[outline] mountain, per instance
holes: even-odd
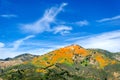
[[[21,64],[26,61],[28,61],[34,58],[35,57],[37,56],[35,55],[29,54],[25,53],[27,54],[22,54],[13,58],[9,58],[3,59],[0,60],[0,67],[1,69],[5,68],[16,65]]]
[[[25,61],[23,60],[22,64],[17,65],[3,69],[2,70],[0,76],[1,79],[6,80],[35,80],[33,79],[40,80],[78,80],[120,80],[120,61],[117,59],[120,57],[119,53],[112,53],[108,51],[99,49],[86,49],[78,45],[73,45],[58,49],[43,55],[34,57],[33,59]],[[115,57],[117,54],[117,58]]]
[[[104,54],[106,56],[107,56],[112,59],[116,59],[116,60],[120,61],[120,52],[113,53],[106,50],[100,49],[88,49],[86,50],[90,50]]]

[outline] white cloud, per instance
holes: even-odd
[[[13,14],[2,14],[4,15],[0,15],[1,17],[6,18],[12,18],[19,17],[17,15]]]
[[[82,20],[84,21],[79,21],[74,23],[77,24],[79,26],[86,26],[90,23],[86,20]]]
[[[103,22],[115,20],[120,19],[120,15],[117,15],[119,16],[115,16],[110,18],[104,18],[96,21],[99,22]]]
[[[65,46],[65,44],[63,43],[59,44],[57,41],[57,43],[53,41],[44,41],[40,40],[38,41],[34,40],[32,41],[28,39],[35,37],[33,36],[35,35],[30,35],[28,36],[27,36],[23,38],[17,40],[13,42],[7,44],[1,43],[0,44],[1,48],[0,46],[0,59],[3,59],[9,57],[14,57],[21,54],[28,53],[37,55],[41,55],[53,50],[54,50],[61,47]]]
[[[81,39],[80,37],[71,39],[73,42],[73,43],[78,44],[86,48],[99,48],[108,50],[113,52],[117,52],[120,51],[120,30],[116,31],[115,31],[103,33],[95,35],[91,35],[84,38],[82,37]]]
[[[54,33],[55,34],[59,33],[63,35],[69,33],[70,33],[70,32],[72,29],[73,28],[68,26],[62,25],[60,25],[58,26],[53,29]]]
[[[13,44],[13,48],[11,49],[16,50],[19,48],[19,47],[24,41],[29,39],[35,37],[34,35],[30,35],[26,37],[18,40],[13,43],[11,44]]]
[[[4,47],[6,45],[4,43],[0,42],[0,48]]]
[[[6,44],[0,42],[0,59],[9,57],[13,57],[23,53],[25,53],[25,51],[18,51],[21,47],[20,46],[26,43],[23,42],[26,42],[24,41],[34,37],[34,35],[29,35],[31,36],[28,36],[24,38],[17,40],[12,43],[8,44],[4,45]],[[9,47],[10,46],[12,47]]]
[[[22,25],[22,30],[24,30],[24,32],[28,32],[38,34],[36,33],[41,33],[45,31],[51,31],[51,27],[50,24],[56,21],[55,20],[55,19],[59,12],[60,13],[63,9],[63,7],[67,5],[67,3],[63,3],[58,7],[53,7],[45,11],[45,12],[42,18],[41,18],[35,22],[31,24],[26,24]]]

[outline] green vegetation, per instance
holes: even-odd
[[[29,60],[27,59],[29,58],[25,59],[25,54],[23,58],[23,55],[21,55],[15,58],[17,58],[24,59],[25,61],[21,64],[5,68],[6,69],[0,69],[0,78],[2,78],[4,80],[119,80],[120,76],[120,62],[113,58],[113,54],[105,51],[106,50],[96,49],[98,50],[90,49],[86,50],[83,48],[77,45],[73,45],[75,46],[70,46],[56,50],[44,55],[35,57],[35,58]],[[26,55],[28,56],[30,57],[31,55]],[[117,54],[119,54],[118,52]],[[118,55],[117,57],[119,57]],[[27,63],[26,61],[27,60]]]
[[[88,66],[89,64],[89,58],[86,57],[83,61],[80,62],[82,66]]]

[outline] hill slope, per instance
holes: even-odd
[[[6,68],[12,66],[16,65],[21,64],[26,61],[28,61],[34,58],[35,56],[36,58],[36,55],[26,54],[22,54],[13,58],[8,58],[0,60],[0,69]]]
[[[38,56],[29,61],[23,63],[23,64],[7,68],[2,71],[0,77],[4,79],[5,80],[34,80],[32,79],[41,80],[56,80],[54,79],[63,80],[119,80],[120,78],[120,62],[114,58],[110,58],[112,57],[107,55],[106,54],[99,50],[85,49],[78,45],[73,45],[69,46],[53,51],[41,56]]]

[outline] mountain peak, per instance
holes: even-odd
[[[72,49],[79,48],[84,48],[76,44],[72,44],[72,45],[64,47],[65,48],[72,48],[70,49],[74,48]]]
[[[64,47],[53,51],[49,53],[42,56],[36,57],[32,60],[32,64],[39,66],[40,64],[40,67],[45,68],[45,67],[53,65],[57,63],[61,63],[59,64],[63,63],[71,65],[77,62],[81,62],[89,56],[91,56],[91,53],[87,50],[78,45],[69,45],[71,46]]]
[[[115,63],[117,61],[113,61],[106,57],[105,56],[105,55],[98,52],[87,50],[84,48],[78,45],[74,44],[73,45],[67,46],[53,51],[48,53],[48,54],[43,55],[38,57],[36,57],[32,60],[32,64],[33,64],[42,68],[48,67],[49,66],[57,64],[55,63],[63,64],[67,64],[72,65],[76,63],[80,64],[84,66],[89,64],[90,65],[94,65],[99,68],[103,68],[109,64]]]

